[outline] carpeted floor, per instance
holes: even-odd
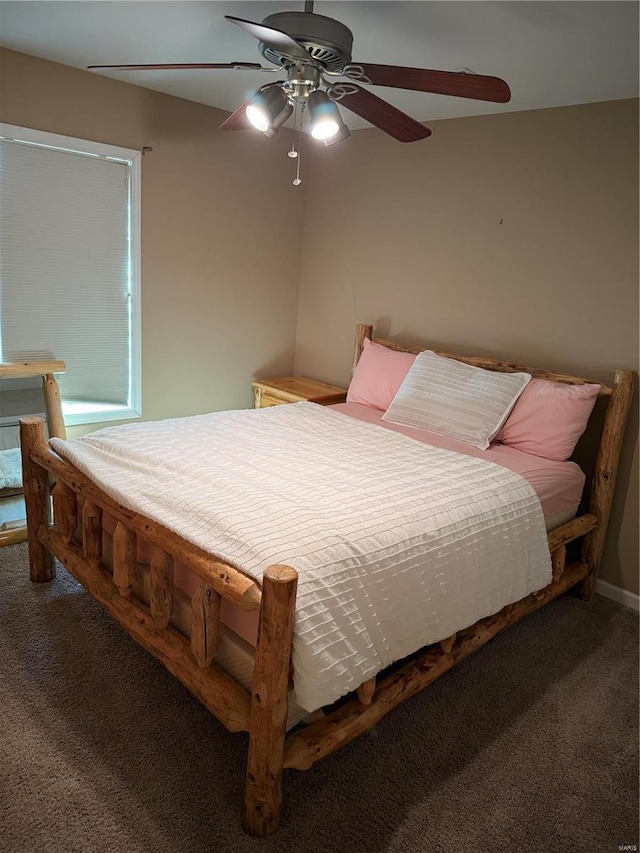
[[[30,585],[24,544],[0,549],[0,850],[4,853],[237,853],[383,853],[615,853],[621,845],[638,845],[638,615],[600,597],[588,605],[568,596],[527,617],[424,692],[387,716],[374,730],[307,772],[285,771],[283,826],[266,842],[246,837],[239,828],[246,736],[230,734],[155,660],[137,646],[61,568],[54,584]]]

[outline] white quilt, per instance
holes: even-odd
[[[543,513],[534,489],[521,476],[495,464],[424,444],[309,402],[257,410],[245,410],[108,428],[69,442],[52,439],[52,446],[102,487],[113,499],[164,524],[195,544],[237,566],[259,580],[268,564],[289,563],[299,574],[293,656],[295,700],[309,712],[335,700],[393,662],[432,642],[438,641],[542,587],[552,580]]]

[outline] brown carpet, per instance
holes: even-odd
[[[525,619],[425,691],[386,717],[374,730],[307,772],[285,771],[283,826],[266,842],[246,837],[239,828],[246,736],[230,734],[155,660],[137,646],[61,568],[53,585],[30,585],[27,575],[26,545],[0,548],[0,850],[7,853],[153,853],[264,851],[268,853],[507,853],[615,853],[621,845],[638,845],[638,615],[601,597],[588,605],[568,595]]]

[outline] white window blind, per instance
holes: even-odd
[[[59,379],[67,422],[84,422],[139,415],[139,359],[138,252],[137,227],[139,200],[137,171],[139,152],[3,126],[0,141],[0,343],[2,361],[24,361],[46,358],[64,359],[68,370]]]

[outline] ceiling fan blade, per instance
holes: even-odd
[[[256,93],[255,91],[251,96],[244,101],[234,112],[229,115],[225,121],[221,124],[219,129],[226,130],[241,130],[250,129],[252,126],[246,115],[246,106]]]
[[[203,69],[223,69],[244,70],[273,72],[281,69],[262,67],[260,63],[242,62],[233,62],[229,63],[189,63],[167,64],[135,64],[113,65],[94,65],[88,66],[88,69],[140,70],[180,70]]]
[[[226,20],[245,30],[272,49],[293,59],[303,59],[314,64],[316,64],[309,53],[296,41],[286,33],[279,30],[231,16],[225,15]]]
[[[346,75],[360,81],[378,85],[501,103],[507,103],[511,97],[510,89],[506,82],[500,78],[464,72],[451,72],[396,66],[362,63],[352,63],[345,68]]]
[[[370,92],[350,83],[343,85],[337,83],[329,92],[329,96],[339,104],[350,110],[401,142],[410,142],[425,138],[431,135],[431,131],[408,115]]]

